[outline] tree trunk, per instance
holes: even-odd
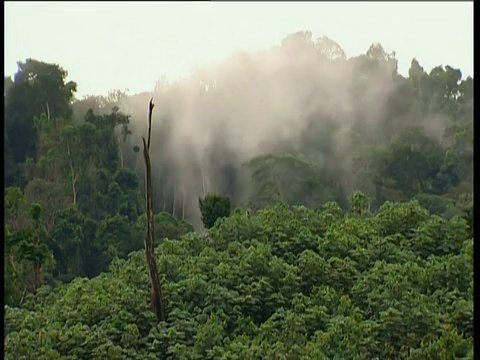
[[[176,184],[174,181],[173,196],[173,203],[172,216],[175,217],[176,203]]]
[[[277,189],[278,196],[281,202],[285,201],[284,200],[283,193],[282,189],[281,184],[277,175],[274,175],[274,181],[276,185]]]
[[[148,142],[142,137],[144,149],[143,153],[145,162],[146,174],[146,207],[147,225],[145,237],[145,253],[151,281],[151,303],[155,314],[158,321],[166,321],[166,313],[160,281],[158,274],[154,250],[154,242],[155,228],[153,208],[153,192],[151,170],[151,164],[149,155],[149,151],[151,138],[151,123],[153,107],[154,107],[153,100],[151,98],[149,105],[149,115]]]
[[[162,187],[162,191],[163,207],[163,211],[167,210],[166,209],[166,204],[165,191],[165,187]]]
[[[35,262],[33,266],[33,272],[32,291],[31,291],[35,296],[36,292],[41,285],[41,265],[39,262]]]
[[[71,173],[72,182],[73,200],[73,204],[76,205],[77,194],[76,191],[76,181],[77,181],[76,177],[74,173],[74,170],[71,158],[70,149],[68,141],[67,142],[67,151],[69,158],[69,162]]]
[[[50,122],[51,117],[50,116],[50,110],[48,102],[46,102],[47,116],[47,118]]]
[[[201,173],[202,175],[202,184],[203,196],[205,197],[207,193],[208,189],[207,191],[206,183],[203,171],[203,169]]]
[[[186,195],[185,188],[183,185],[182,190],[183,194],[182,205],[182,220],[186,219],[185,218],[185,197]]]
[[[119,152],[121,164],[120,163],[122,170],[124,167],[124,159],[122,150],[119,144]]]

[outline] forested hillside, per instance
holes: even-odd
[[[165,240],[156,251],[166,299],[167,321],[158,323],[149,305],[149,281],[144,255],[141,251],[132,253],[127,260],[114,259],[109,271],[89,280],[82,276],[53,290],[45,287],[38,290],[36,297],[29,296],[21,308],[6,307],[8,335],[5,342],[6,359],[37,358],[60,359],[309,359],[436,359],[473,358],[473,243],[466,220],[458,217],[448,220],[431,214],[414,202],[399,204],[385,203],[374,216],[367,209],[368,198],[356,193],[349,211],[344,212],[334,203],[328,203],[323,211],[280,205],[253,214],[241,210],[220,222],[205,235],[191,233],[178,240]]]
[[[75,97],[77,83],[67,80],[67,68],[33,59],[20,61],[14,78],[4,77],[4,263],[5,355],[7,359],[37,358],[60,359],[164,359],[399,359],[473,358],[473,79],[451,65],[439,65],[428,72],[413,58],[407,77],[398,74],[396,56],[374,43],[363,55],[348,58],[338,43],[326,37],[313,40],[310,31],[288,35],[279,46],[259,53],[238,53],[218,64],[197,68],[189,78],[171,83],[160,79],[154,91],[130,95],[128,91],[114,90],[107,96]],[[154,98],[151,153],[155,219],[156,257],[166,299],[167,321],[158,323],[150,307],[150,285],[143,247],[146,222],[144,163],[141,137],[147,133],[148,102]]]

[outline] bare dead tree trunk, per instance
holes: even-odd
[[[146,174],[146,207],[147,225],[145,237],[145,253],[151,281],[151,303],[155,314],[158,321],[166,321],[166,316],[165,303],[164,303],[160,281],[158,274],[154,250],[155,222],[154,224],[153,201],[153,192],[150,157],[149,151],[151,139],[151,128],[152,114],[154,106],[152,97],[149,104],[148,126],[148,139],[146,142],[145,137],[142,137],[144,149],[143,153],[145,162]]]
[[[72,162],[71,157],[70,149],[68,139],[67,142],[67,151],[69,158],[69,162],[71,173],[72,182],[73,200],[73,204],[76,205],[77,194],[76,191],[76,183],[77,179],[74,173],[74,170]]]

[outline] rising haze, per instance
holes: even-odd
[[[419,108],[409,104],[400,109],[404,86],[409,82],[396,76],[397,62],[393,54],[387,52],[378,44],[366,50],[362,56],[347,58],[340,45],[327,37],[315,38],[310,31],[289,34],[274,48],[253,53],[238,52],[216,64],[197,68],[188,79],[171,82],[164,80],[157,83],[155,91],[123,98],[119,103],[121,110],[132,115],[131,124],[133,135],[125,148],[127,163],[141,174],[144,168],[141,157],[134,157],[131,150],[134,145],[140,145],[138,135],[146,132],[146,104],[152,95],[155,100],[152,160],[156,164],[155,179],[158,207],[171,210],[176,207],[177,214],[185,209],[186,217],[198,224],[199,218],[197,199],[209,192],[227,193],[236,205],[247,205],[252,190],[245,164],[259,156],[266,154],[302,153],[314,163],[328,182],[346,196],[355,189],[370,192],[352,167],[355,158],[359,158],[359,146],[369,146],[386,142],[397,132],[411,126],[423,127],[426,135],[441,141],[448,121],[437,115],[434,121]],[[280,174],[284,186],[295,181],[287,171]],[[370,68],[372,59],[379,60],[381,65]]]

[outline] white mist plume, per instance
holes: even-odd
[[[185,203],[190,216],[198,217],[198,197],[204,195],[206,183],[210,192],[219,190],[219,174],[212,171],[222,163],[240,164],[257,155],[274,151],[279,145],[290,144],[294,147],[307,130],[311,122],[334,122],[337,129],[335,136],[335,158],[329,166],[337,167],[341,173],[349,172],[350,166],[352,140],[349,136],[351,127],[359,120],[367,124],[370,133],[361,136],[377,136],[377,124],[383,117],[388,99],[393,89],[391,80],[394,67],[388,66],[382,71],[369,71],[367,62],[348,59],[338,44],[324,36],[314,42],[311,32],[299,32],[285,38],[281,45],[269,50],[254,54],[242,52],[233,55],[219,64],[197,68],[189,78],[172,83],[160,82],[154,92],[135,97],[129,97],[120,105],[121,110],[132,115],[131,126],[135,139],[146,131],[146,114],[148,99],[153,94],[155,105],[153,124],[152,155],[154,176],[163,172],[161,159],[168,159],[175,165],[175,177],[169,176],[169,181],[176,181],[176,191],[185,191]],[[173,185],[163,183],[165,179],[157,181],[157,187]],[[387,56],[373,51],[367,56]],[[137,162],[137,169],[143,169],[140,157]],[[212,151],[217,153],[212,161]],[[344,186],[349,187],[353,186],[345,182]],[[162,131],[166,136],[158,136]]]

